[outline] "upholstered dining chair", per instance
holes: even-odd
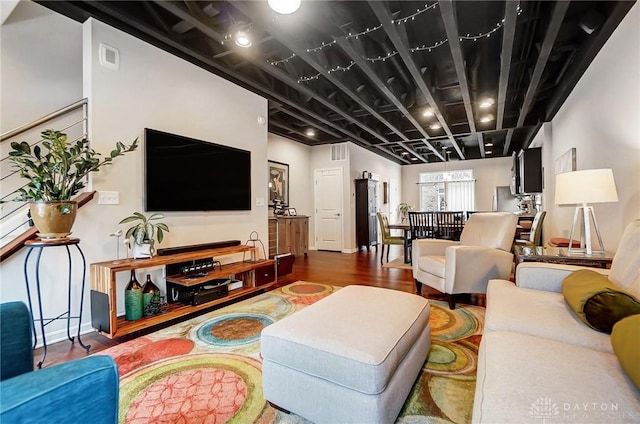
[[[385,251],[385,246],[387,246],[387,262],[389,262],[389,251],[391,245],[404,245],[404,240],[402,236],[391,236],[389,225],[388,218],[385,214],[381,212],[377,212],[378,221],[380,226],[382,242],[381,255],[381,264],[383,264],[384,253]]]
[[[542,242],[542,224],[546,215],[546,211],[538,211],[534,217],[530,231],[528,239],[522,239],[513,241],[515,245],[536,246],[541,246]]]
[[[514,213],[495,212],[473,213],[463,228],[459,241],[436,239],[421,239],[412,241],[412,267],[417,293],[421,294],[422,284],[426,285],[448,295],[449,309],[455,309],[455,294],[486,293],[488,281],[495,278],[509,279],[512,267],[513,256],[511,250],[517,223],[517,217]]]

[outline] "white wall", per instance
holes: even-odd
[[[394,207],[396,211],[399,205],[383,204],[383,182],[389,182],[390,178],[401,180],[401,165],[397,164],[355,144],[350,144],[350,175],[350,182],[349,186],[351,213],[349,213],[352,229],[349,234],[349,247],[356,247],[355,206],[355,179],[362,178],[364,170],[380,177],[378,189],[378,209],[389,216],[389,212]]]
[[[289,199],[290,207],[295,208],[298,215],[305,215],[309,216],[309,239],[310,249],[313,245],[314,235],[314,230],[313,217],[314,213],[313,198],[313,183],[312,185],[313,173],[311,170],[311,161],[312,147],[293,141],[272,133],[268,133],[268,137],[267,156],[269,160],[285,163],[289,165]],[[265,241],[267,238],[267,234],[265,234]]]
[[[500,158],[495,158],[460,161],[451,161],[446,165],[448,170],[472,169],[474,177],[476,181],[475,190],[476,210],[481,211],[488,211],[492,210],[493,195],[495,187],[509,185],[511,181],[511,166],[512,162],[510,157],[502,157]],[[419,190],[416,184],[419,180],[419,173],[432,172],[441,172],[445,171],[445,165],[443,162],[402,166],[402,202],[406,202],[417,207],[419,204]]]
[[[545,197],[549,213],[545,221],[544,237],[546,242],[552,236],[569,237],[574,207],[559,207],[554,205],[555,185],[554,167],[556,159],[574,146],[577,150],[577,169],[612,168],[618,191],[619,202],[593,205],[606,249],[612,251],[616,249],[625,226],[632,220],[640,217],[640,4],[635,4],[596,57],[551,123],[546,125],[545,131],[540,131],[536,138],[544,144],[543,159],[545,168],[549,170],[545,184]]]
[[[166,247],[234,239],[245,241],[253,229],[267,237],[267,207],[255,207],[257,197],[267,200],[267,126],[258,124],[257,115],[267,116],[267,100],[191,64],[95,20],[89,20],[83,26],[84,48],[84,94],[90,101],[90,137],[93,149],[104,153],[109,152],[117,141],[128,143],[138,136],[142,139],[144,127],[151,128],[248,150],[252,160],[252,211],[168,213],[165,220],[171,230],[160,247]],[[80,210],[72,235],[79,238],[88,263],[116,259],[116,240],[108,235],[121,227],[117,222],[134,211],[143,211],[143,155],[141,146],[137,151],[116,159],[113,164],[93,176],[93,189],[120,191],[120,205],[101,205],[95,200]],[[53,252],[47,253],[42,270],[42,286],[46,288],[44,307],[50,310],[67,301],[62,277],[66,270]],[[27,300],[23,282],[22,267],[27,252],[23,251],[2,264],[2,286],[1,301],[16,299]],[[120,69],[116,72],[98,64],[98,46],[104,42],[120,51]],[[84,329],[90,329],[89,281],[87,281],[83,319]],[[122,293],[128,277],[120,274],[117,293]],[[50,327],[50,341],[60,337],[59,327]],[[163,286],[161,271],[156,269],[152,273],[154,281]],[[207,182],[203,189],[215,190],[222,182]],[[74,297],[80,293],[79,280],[74,279]],[[139,271],[138,280],[144,279],[143,271]],[[118,310],[123,313],[121,297]]]
[[[7,3],[16,6],[0,28],[0,85],[2,89],[0,104],[0,133],[6,132],[74,102],[82,98],[82,28],[80,24],[68,18],[50,11],[42,6],[31,2],[23,1],[17,4]],[[3,0],[3,14],[5,8]]]

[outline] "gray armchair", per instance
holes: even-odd
[[[495,278],[508,279],[512,268],[513,256],[510,252],[517,225],[517,216],[511,213],[489,212],[487,213],[475,213],[470,216],[461,234],[459,242],[439,239],[421,239],[413,241],[412,260],[412,267],[417,293],[421,295],[421,289],[424,284],[448,295],[450,309],[455,309],[455,294],[470,293],[486,293],[488,281]]]

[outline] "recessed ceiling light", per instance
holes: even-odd
[[[313,129],[309,129],[306,131],[306,135],[311,137],[315,136],[315,131]]]
[[[419,159],[415,157],[412,157],[411,159],[412,161],[416,161]]]
[[[480,122],[485,123],[490,122],[494,120],[494,117],[491,115],[486,115],[480,119]]]
[[[400,153],[402,154],[401,155],[405,156],[409,154],[408,152],[404,151]]]
[[[479,105],[480,108],[487,108],[493,105],[495,102],[493,98],[486,98],[481,101]]]
[[[493,143],[492,142],[489,142],[485,143],[485,146],[488,147],[492,147],[493,145]]]
[[[247,48],[251,46],[252,42],[247,32],[243,31],[239,31],[234,34],[234,41],[236,45],[240,47]]]
[[[492,150],[487,150],[486,149],[485,154],[492,154]]]
[[[432,108],[428,108],[423,112],[423,116],[428,117],[434,116],[434,112]]]
[[[301,4],[301,0],[267,0],[268,4],[271,8],[271,9],[280,14],[289,14],[293,13],[298,10]]]
[[[441,127],[442,126],[438,123],[431,124],[429,128],[433,130],[440,129]]]

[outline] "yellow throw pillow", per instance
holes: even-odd
[[[640,315],[634,315],[623,319],[614,325],[611,335],[611,342],[615,353],[624,371],[639,390],[640,388]]]
[[[599,331],[610,333],[614,324],[621,319],[631,315],[640,314],[640,301],[632,295],[613,284],[603,275],[592,270],[584,269],[572,273],[562,281],[562,292],[566,301],[581,320],[591,327]]]

